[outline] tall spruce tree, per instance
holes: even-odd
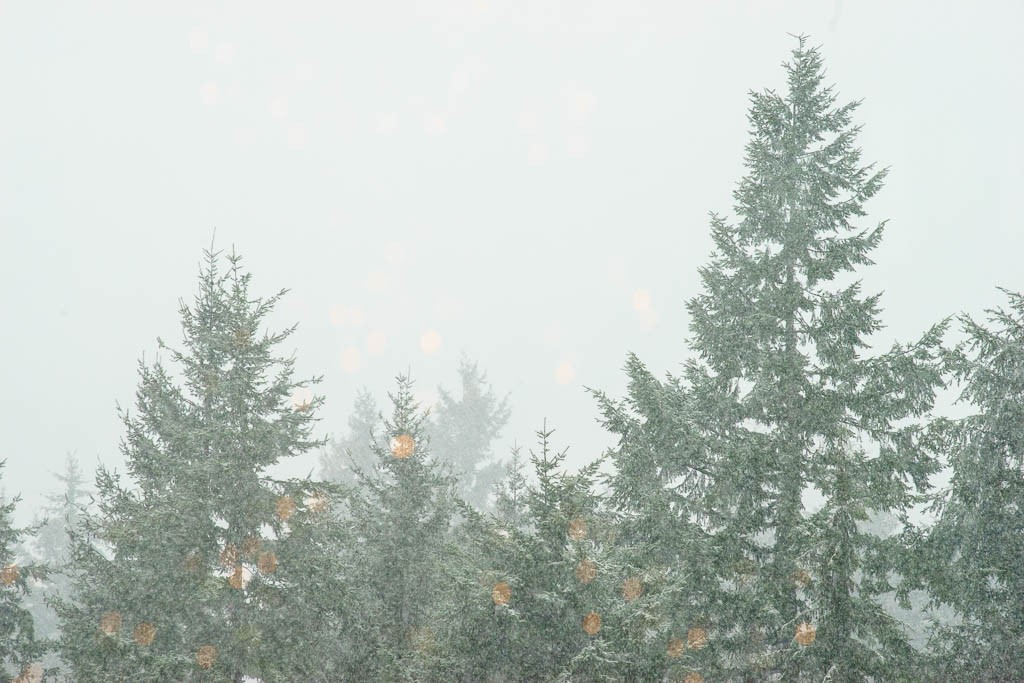
[[[952,475],[949,485],[934,498],[931,510],[939,517],[924,535],[911,529],[918,564],[905,572],[917,577],[907,585],[927,587],[936,606],[953,607],[963,623],[933,628],[928,647],[934,656],[929,674],[935,680],[1004,681],[1019,679],[1024,668],[1024,561],[1024,386],[1024,296],[1002,289],[1009,299],[1009,309],[989,310],[991,328],[962,315],[961,320],[967,339],[949,354],[950,369],[963,388],[959,399],[973,406],[975,413],[947,424],[945,434]]]
[[[266,681],[323,681],[333,675],[321,641],[336,629],[331,610],[319,608],[317,594],[332,571],[319,571],[314,584],[310,569],[330,566],[332,551],[324,536],[326,498],[309,481],[277,481],[265,475],[266,468],[322,445],[311,436],[320,399],[308,387],[320,380],[292,381],[294,358],[275,355],[294,328],[274,334],[260,328],[285,290],[265,300],[249,296],[250,275],[241,270],[241,257],[231,254],[225,271],[218,252],[206,251],[194,305],[181,304],[183,350],[169,352],[180,374],[180,383],[159,358],[151,365],[140,362],[135,414],[121,410],[126,433],[121,445],[130,481],[101,467],[96,480],[98,512],[84,516],[82,532],[75,536],[74,602],[58,601],[62,654],[77,681],[240,681],[247,675]]]
[[[479,510],[490,508],[489,496],[503,473],[503,464],[492,460],[492,444],[509,421],[510,413],[507,397],[499,399],[486,382],[486,376],[474,362],[462,356],[458,370],[461,387],[461,397],[457,398],[443,388],[439,387],[440,400],[429,424],[430,437],[433,450],[437,456],[450,464],[459,479],[458,496]]]
[[[870,229],[856,227],[866,201],[880,190],[886,173],[861,164],[852,117],[858,102],[837,106],[833,88],[824,86],[821,55],[802,38],[786,65],[787,93],[752,92],[745,163],[748,172],[734,193],[737,223],[712,214],[711,227],[715,248],[710,264],[700,270],[704,292],[688,302],[695,359],[686,362],[684,378],[657,382],[635,357],[630,359],[631,401],[619,404],[599,395],[609,429],[620,435],[613,486],[616,501],[645,529],[683,535],[679,545],[709,564],[687,583],[688,599],[697,607],[709,601],[714,672],[725,680],[822,680],[899,680],[912,653],[894,620],[879,608],[875,595],[892,590],[887,577],[899,548],[856,531],[868,510],[888,511],[903,521],[937,467],[933,434],[921,423],[943,382],[938,357],[944,323],[932,327],[917,342],[864,358],[869,336],[880,328],[878,295],[862,296],[859,280],[843,284],[881,240],[884,223]],[[826,500],[819,514],[808,515],[802,498],[811,486]],[[709,567],[725,590],[699,590],[712,581]]]
[[[457,651],[464,653],[465,680],[512,681],[622,680],[631,663],[622,643],[638,632],[634,607],[621,594],[624,579],[634,578],[611,548],[615,519],[606,513],[594,488],[599,459],[575,473],[565,471],[566,451],[554,452],[551,446],[552,431],[545,427],[537,433],[540,448],[529,457],[537,483],[528,485],[518,466],[507,487],[500,488],[498,515],[467,511],[467,522],[459,530],[463,555],[457,565],[458,600],[447,620],[456,632]],[[522,460],[515,452],[512,463]]]
[[[389,394],[393,413],[375,430],[369,444],[377,459],[372,468],[356,470],[356,485],[346,488],[346,510],[341,512],[351,532],[344,552],[347,586],[351,587],[349,605],[358,612],[358,623],[338,638],[345,651],[344,680],[402,681],[453,680],[453,653],[447,645],[447,628],[440,616],[451,599],[452,585],[444,573],[454,552],[450,528],[457,515],[454,475],[434,457],[424,424],[428,416],[418,410],[412,391],[412,382],[407,376],[398,376],[396,393]]]
[[[14,552],[22,540],[31,530],[13,527],[12,516],[20,497],[7,501],[0,494],[0,681],[24,680],[37,671],[41,675],[40,659],[45,651],[44,643],[36,637],[33,619],[24,602],[32,584],[37,584],[46,579],[47,572],[44,566],[26,561]],[[6,464],[6,460],[0,460],[0,476]]]
[[[526,475],[526,463],[521,453],[521,447],[516,445],[512,447],[511,458],[505,466],[504,476],[493,487],[495,498],[494,513],[498,520],[513,528],[524,528],[527,523],[526,510],[526,497],[528,489],[528,483]]]

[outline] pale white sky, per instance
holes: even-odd
[[[322,433],[342,432],[357,386],[369,385],[382,401],[396,373],[410,367],[424,393],[455,384],[457,358],[464,350],[487,370],[496,390],[512,393],[513,422],[498,450],[504,455],[514,439],[530,445],[545,416],[577,466],[610,444],[583,384],[623,394],[625,353],[635,350],[658,375],[680,368],[688,323],[684,302],[699,291],[698,270],[710,253],[707,211],[731,214],[731,193],[742,172],[748,90],[784,86],[781,64],[796,43],[787,33],[809,33],[843,99],[865,99],[857,115],[865,160],[893,167],[886,187],[868,207],[872,221],[890,218],[886,239],[863,275],[866,291],[885,290],[882,344],[911,339],[945,315],[1003,304],[996,285],[1021,290],[1024,231],[1019,201],[1024,154],[1020,125],[1024,8],[1019,2],[588,2],[461,0],[450,2],[239,3],[0,2],[0,387],[0,457],[8,460],[1,487],[24,496],[17,520],[27,521],[69,450],[86,466],[121,463],[115,402],[132,404],[139,356],[154,357],[157,336],[178,343],[178,298],[191,299],[199,260],[216,226],[218,246],[235,246],[246,258],[256,295],[292,288],[274,320],[277,327],[300,322],[292,341],[301,375],[325,374]],[[301,476],[317,466],[312,455],[284,472]]]

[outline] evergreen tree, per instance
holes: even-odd
[[[35,519],[39,530],[30,544],[34,554],[51,569],[48,580],[32,591],[31,604],[38,637],[54,639],[59,633],[56,615],[46,603],[48,597],[69,596],[70,582],[64,571],[71,558],[71,541],[68,531],[79,527],[82,510],[86,507],[88,496],[85,477],[76,457],[68,453],[65,459],[64,472],[54,475],[61,486],[60,492],[46,495],[47,504],[41,511],[44,517]]]
[[[620,559],[610,552],[614,521],[603,510],[593,488],[600,459],[574,474],[563,471],[566,452],[553,452],[550,443],[552,431],[545,428],[538,432],[540,450],[529,455],[537,483],[530,486],[520,474],[513,476],[499,497],[501,516],[468,511],[466,524],[459,528],[463,556],[457,564],[461,601],[454,604],[450,619],[459,635],[458,650],[466,654],[465,680],[511,681],[622,680],[628,661],[616,643],[632,630],[631,610],[620,594],[624,578],[629,578]],[[517,450],[513,453],[513,464],[520,460]]]
[[[46,498],[47,504],[41,510],[43,517],[37,515],[34,524],[38,531],[24,545],[25,554],[35,558],[49,569],[46,580],[34,584],[24,604],[32,615],[37,637],[51,642],[59,637],[59,627],[56,614],[49,603],[60,598],[70,598],[70,581],[67,573],[71,559],[71,539],[68,532],[79,527],[81,511],[86,508],[88,495],[85,485],[86,480],[74,455],[68,454],[65,460],[64,472],[54,475],[62,487],[60,492],[47,494]],[[41,662],[47,671],[63,670],[65,666],[55,651],[49,651]]]
[[[199,292],[192,307],[180,304],[185,348],[169,352],[181,375],[180,385],[158,357],[153,366],[140,362],[135,414],[120,410],[126,431],[122,444],[130,483],[101,466],[96,479],[98,510],[83,517],[82,533],[73,533],[75,569],[72,574],[75,602],[60,600],[55,604],[61,621],[61,652],[77,681],[241,681],[245,675],[267,681],[324,681],[333,676],[326,645],[338,622],[331,610],[318,606],[335,550],[329,545],[327,497],[307,481],[276,481],[264,475],[266,468],[323,444],[311,438],[316,408],[323,402],[308,387],[320,380],[294,382],[293,359],[274,354],[295,328],[278,333],[260,333],[261,325],[285,291],[266,299],[249,297],[250,274],[241,271],[241,258],[232,254],[223,273],[218,252],[207,251],[199,280]]]
[[[21,497],[16,497],[7,503],[0,495],[0,681],[11,681],[16,676],[25,681],[33,671],[40,669],[39,661],[45,650],[44,644],[36,638],[32,616],[24,604],[32,584],[45,580],[47,572],[43,566],[24,562],[14,551],[23,538],[32,531],[13,527],[11,516]],[[0,460],[0,476],[6,464],[6,460]]]
[[[461,384],[461,398],[457,399],[442,387],[439,387],[440,401],[428,427],[433,451],[446,462],[450,463],[459,480],[458,496],[480,511],[490,508],[488,497],[502,475],[503,467],[501,463],[492,461],[491,445],[508,422],[510,415],[507,396],[499,400],[486,382],[486,376],[475,363],[463,357],[458,368]]]
[[[781,675],[783,680],[899,680],[912,654],[895,622],[878,607],[877,595],[892,590],[888,576],[900,549],[893,543],[879,543],[855,529],[868,510],[887,510],[903,521],[937,467],[933,434],[920,421],[931,409],[936,388],[943,386],[938,356],[944,323],[931,328],[918,342],[862,358],[868,335],[880,329],[878,295],[862,296],[859,280],[843,286],[841,277],[870,262],[869,253],[881,242],[883,223],[870,230],[855,227],[865,202],[879,191],[886,173],[861,164],[851,118],[858,102],[837,106],[832,87],[824,87],[821,56],[801,38],[786,69],[788,93],[752,92],[745,175],[735,193],[737,224],[712,214],[713,257],[700,272],[705,292],[688,302],[695,359],[686,363],[684,378],[657,382],[634,357],[629,364],[633,405],[612,402],[599,394],[608,428],[620,436],[613,489],[618,504],[644,528],[682,535],[678,545],[699,558],[699,573],[686,582],[685,593],[693,608],[711,608],[713,671],[727,680],[760,680]],[[810,486],[822,493],[827,507],[813,516],[804,509],[803,496]]]
[[[371,393],[364,387],[359,390],[356,397],[353,411],[348,420],[348,432],[345,437],[333,441],[330,446],[322,452],[320,458],[322,480],[342,484],[351,484],[356,481],[355,470],[371,468],[377,458],[371,446],[371,433],[378,420],[378,409]]]
[[[513,446],[510,460],[505,467],[505,476],[494,485],[495,503],[495,516],[507,526],[519,529],[524,528],[527,522],[526,513],[526,497],[528,489],[528,483],[526,475],[526,464],[521,454],[520,446]]]
[[[931,508],[939,517],[925,534],[911,532],[917,551],[916,580],[907,584],[926,587],[931,593],[933,605],[952,607],[963,622],[958,625],[939,625],[931,634],[928,649],[934,653],[932,675],[937,680],[1005,681],[1019,679],[1024,668],[1024,623],[1021,608],[1024,603],[1024,513],[1020,500],[1024,499],[1024,296],[1004,290],[1011,310],[989,310],[993,330],[963,315],[961,319],[967,339],[948,355],[950,368],[963,389],[959,400],[970,403],[977,411],[966,417],[946,424],[945,434],[952,474],[950,484],[935,497]]]
[[[353,680],[394,681],[451,680],[453,652],[447,646],[446,624],[438,617],[451,598],[452,586],[445,573],[448,560],[455,554],[449,530],[456,516],[455,479],[432,455],[432,448],[425,427],[426,415],[417,410],[409,377],[398,376],[396,393],[389,395],[393,412],[371,439],[370,446],[377,460],[371,469],[355,471],[356,485],[347,488],[344,517],[351,530],[350,543],[345,549],[346,585],[350,587],[349,606],[358,612],[358,623],[339,639],[345,652],[345,678]]]
[[[601,391],[592,391],[602,411],[604,427],[620,438],[609,454],[616,468],[607,479],[610,506],[619,512],[617,547],[637,569],[659,577],[658,600],[651,608],[657,638],[634,650],[633,661],[649,680],[672,679],[692,674],[723,680],[728,673],[728,656],[752,655],[759,643],[757,629],[751,630],[746,639],[734,638],[724,645],[720,637],[709,640],[709,634],[720,635],[729,623],[729,611],[735,611],[750,587],[740,541],[733,535],[711,533],[722,525],[723,513],[715,508],[707,495],[715,465],[713,434],[701,434],[693,394],[687,392],[679,380],[670,376],[665,384],[658,381],[632,353],[625,369],[630,379],[624,400],[612,400]],[[728,565],[732,571],[722,581],[716,569],[718,564]]]

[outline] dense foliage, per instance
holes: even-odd
[[[871,262],[868,255],[881,239],[883,224],[870,229],[856,226],[865,202],[879,191],[885,172],[861,165],[851,117],[858,103],[838,105],[831,87],[823,86],[821,57],[801,41],[786,69],[788,92],[753,93],[745,175],[735,193],[737,223],[713,215],[711,228],[715,246],[711,263],[700,271],[705,291],[689,302],[694,360],[686,364],[683,378],[657,382],[636,357],[629,357],[630,397],[624,405],[597,393],[609,429],[620,436],[611,488],[618,508],[626,513],[651,562],[669,562],[684,602],[667,607],[672,615],[697,610],[714,611],[713,632],[723,651],[709,666],[716,676],[742,679],[776,675],[785,680],[890,678],[910,668],[914,654],[900,628],[875,597],[894,588],[887,581],[900,549],[858,529],[871,512],[885,511],[903,519],[938,467],[926,423],[937,390],[943,386],[939,355],[943,324],[928,330],[919,341],[866,357],[867,336],[880,328],[878,295],[862,296],[859,281],[840,285],[841,276]],[[807,511],[803,497],[812,487],[825,501],[820,510]],[[684,551],[666,557],[667,548]]]

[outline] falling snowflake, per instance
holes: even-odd
[[[590,612],[583,618],[582,625],[583,629],[587,634],[592,636],[597,634],[601,627],[601,617],[595,612]]]

